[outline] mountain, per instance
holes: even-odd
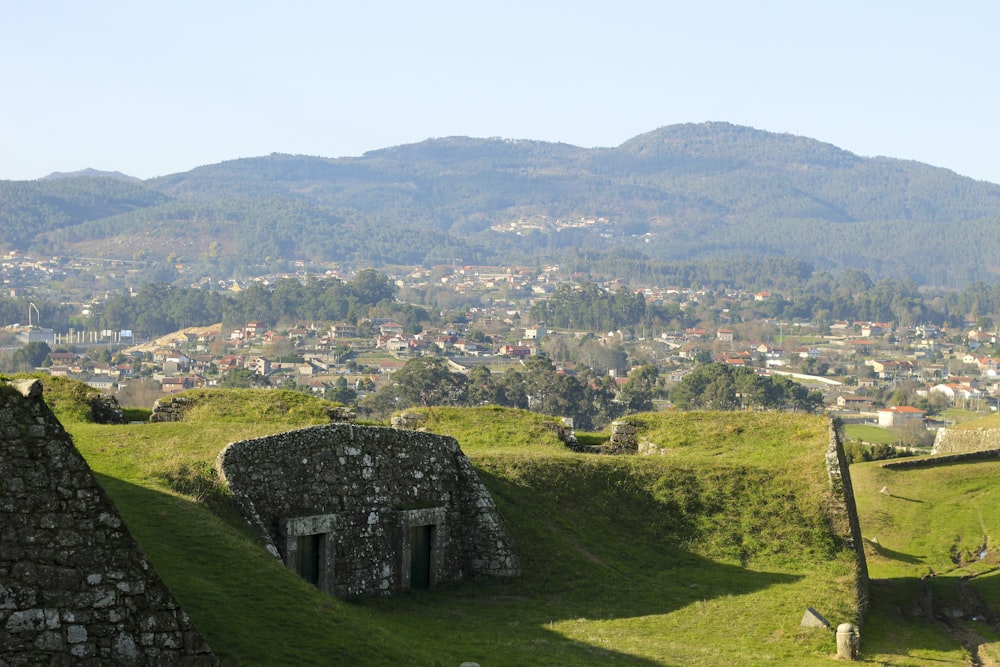
[[[118,171],[104,171],[91,168],[84,169],[71,172],[53,172],[39,180],[46,180],[68,178],[73,178],[85,176],[90,177],[103,177],[133,182],[140,182],[142,179],[124,174]]]
[[[462,262],[539,261],[569,253],[612,250],[635,260],[672,262],[740,256],[796,258],[824,270],[860,269],[872,276],[912,280],[922,285],[959,286],[999,272],[1000,187],[925,164],[882,157],[864,158],[814,139],[721,123],[671,125],[636,137],[617,147],[587,149],[559,143],[449,137],[371,151],[359,157],[333,159],[281,154],[228,161],[138,183],[87,175],[67,179],[0,183],[0,224],[13,231],[1,239],[10,247],[58,252],[71,248],[122,256],[172,256],[190,262],[203,262],[214,271],[245,271],[287,260],[420,264]]]

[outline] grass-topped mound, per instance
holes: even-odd
[[[639,428],[638,438],[660,446],[663,455],[649,457],[574,455],[557,436],[557,419],[510,408],[486,407],[482,408],[437,408],[423,411],[427,431],[454,436],[479,467],[511,483],[528,488],[544,487],[551,496],[568,499],[581,495],[581,485],[593,475],[608,477],[594,490],[605,508],[616,504],[616,498],[638,495],[649,502],[650,527],[674,544],[701,553],[744,563],[754,559],[776,559],[787,564],[793,560],[831,557],[837,549],[829,529],[829,517],[826,512],[829,485],[824,456],[829,437],[827,421],[813,416],[772,413],[647,413],[627,419]],[[518,460],[530,455],[528,462]]]
[[[406,411],[419,414],[424,418],[420,426],[431,432],[456,438],[467,455],[485,452],[500,451],[534,456],[540,454],[557,455],[571,453],[557,435],[561,429],[560,419],[528,411],[496,406],[468,407],[440,407],[413,409]]]
[[[832,538],[823,509],[829,494],[823,466],[828,434],[825,420],[817,417],[745,414],[640,415],[640,437],[664,446],[662,456],[609,456],[572,453],[559,441],[551,419],[524,412],[490,408],[429,410],[424,427],[457,437],[508,523],[521,559],[523,575],[515,580],[473,580],[390,599],[367,599],[353,604],[327,597],[304,583],[256,544],[216,492],[216,514],[202,501],[197,485],[186,489],[177,476],[210,474],[210,463],[226,443],[290,427],[246,408],[217,407],[185,422],[112,427],[81,423],[71,428],[77,443],[160,574],[225,664],[450,665],[469,660],[491,665],[634,665],[827,664],[833,651],[833,633],[798,627],[806,606],[814,606],[834,622],[857,621],[852,553]],[[230,407],[235,394],[217,394]],[[315,414],[296,426],[314,423]]]
[[[98,390],[76,380],[44,374],[16,374],[9,379],[36,379],[43,384],[43,397],[46,403],[63,424],[80,422],[91,423],[123,423],[125,418],[116,400]]]
[[[183,422],[222,422],[250,424],[255,423],[272,423],[299,426],[328,423],[330,409],[339,405],[301,392],[286,390],[252,389],[194,389],[177,393],[172,397],[190,400],[191,404],[183,411]]]
[[[957,431],[983,429],[1000,429],[1000,414],[993,414],[984,417],[980,417],[966,420],[948,427],[948,429]]]

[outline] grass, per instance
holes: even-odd
[[[640,438],[666,447],[665,455],[645,457],[588,456],[570,453],[557,438],[551,418],[500,408],[427,410],[429,430],[455,435],[469,455],[508,523],[522,559],[524,575],[516,580],[474,580],[398,597],[351,603],[323,596],[260,549],[214,476],[213,459],[226,443],[317,422],[323,404],[267,392],[205,394],[184,423],[105,426],[87,423],[86,395],[72,385],[46,379],[46,399],[54,406],[151,561],[222,660],[228,665],[450,665],[472,660],[491,665],[828,664],[833,645],[832,633],[798,627],[805,606],[815,606],[834,623],[856,620],[852,558],[830,537],[824,507],[827,484],[821,462],[827,436],[825,420],[801,415],[692,413],[639,415]],[[863,665],[966,665],[970,660],[961,643],[979,644],[980,665],[1000,658],[1000,637],[987,625],[970,619],[975,609],[1000,609],[1000,559],[992,543],[1000,518],[995,509],[1000,487],[1000,461],[900,471],[862,463],[851,469],[873,578],[870,615],[863,629]],[[606,433],[580,434],[590,444],[599,444]],[[963,619],[949,616],[951,609],[971,610]]]
[[[847,424],[843,426],[844,435],[847,439],[856,440],[867,443],[876,443],[895,444],[899,442],[899,437],[883,428],[875,426],[863,424]]]
[[[864,646],[868,658],[884,665],[966,665],[968,658],[960,643],[972,637],[984,642],[981,649],[994,659],[1000,658],[998,635],[988,624],[971,620],[978,612],[1000,621],[985,605],[1000,610],[1000,555],[992,541],[1000,529],[1000,514],[996,510],[1000,489],[1000,462],[990,461],[902,470],[884,469],[874,462],[852,466],[852,476],[864,535],[869,569],[873,582],[872,606]],[[964,618],[955,618],[955,610],[963,610]]]
[[[992,414],[987,416],[983,416],[976,413],[972,413],[973,417],[969,418],[957,423],[949,428],[955,430],[978,429],[996,429],[1000,428],[1000,414]]]
[[[325,410],[334,404],[300,392],[285,390],[270,390],[238,389],[224,390],[196,389],[179,393],[178,396],[191,398],[196,402],[185,414],[184,421],[215,421],[237,423],[270,422],[288,425],[311,425],[330,422]]]
[[[826,664],[833,649],[832,633],[798,627],[805,608],[812,604],[834,622],[856,619],[851,555],[832,540],[824,513],[826,422],[816,417],[765,415],[642,415],[642,437],[669,445],[668,455],[647,457],[588,456],[570,453],[556,438],[551,419],[529,413],[490,408],[428,411],[429,430],[453,433],[467,452],[506,518],[522,559],[524,576],[510,581],[476,580],[393,598],[350,603],[323,596],[290,573],[256,545],[212,476],[211,463],[225,443],[289,428],[280,417],[234,421],[230,401],[219,401],[181,423],[104,426],[78,422],[67,426],[159,573],[226,664],[450,665],[472,660],[491,665]]]
[[[972,421],[976,421],[984,418],[983,413],[957,408],[948,408],[939,415],[944,419],[956,426]]]
[[[508,454],[522,454],[528,456],[543,454],[555,456],[572,454],[557,437],[560,420],[549,416],[496,406],[479,408],[430,408],[412,409],[407,412],[419,412],[427,418],[422,426],[433,432],[454,437],[459,441],[466,455],[482,452],[502,451]]]

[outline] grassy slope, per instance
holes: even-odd
[[[956,430],[975,429],[995,429],[1000,428],[1000,414],[993,414],[984,417],[978,416],[968,419],[949,427]]]
[[[98,426],[79,422],[66,425],[155,566],[221,657],[230,664],[456,664],[469,659],[492,665],[643,664],[826,664],[833,647],[831,634],[797,626],[806,606],[812,604],[835,623],[854,619],[851,559],[830,540],[821,508],[826,485],[822,464],[827,429],[822,419],[797,416],[703,414],[641,417],[645,438],[671,447],[668,455],[653,457],[600,457],[568,453],[535,414],[487,409],[466,411],[434,410],[429,428],[457,435],[505,515],[522,557],[525,574],[517,580],[469,582],[391,599],[350,603],[322,596],[257,548],[209,477],[210,462],[227,442],[287,428],[289,424],[247,413],[244,423],[230,411],[225,422],[208,418],[181,424]]]
[[[869,569],[873,580],[872,605],[864,648],[873,660],[886,665],[933,664],[967,665],[965,654],[956,644],[974,634],[988,642],[982,649],[995,659],[1000,659],[1000,646],[997,634],[985,624],[953,617],[942,623],[940,617],[955,609],[968,608],[966,600],[977,595],[995,609],[1000,609],[1000,578],[994,570],[1000,565],[1000,557],[990,537],[1000,534],[1000,513],[996,512],[1000,492],[1000,462],[983,462],[909,470],[888,470],[873,462],[852,466],[852,476],[864,535],[878,544],[866,543]],[[986,557],[978,557],[986,546]]]

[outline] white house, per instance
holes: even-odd
[[[887,408],[878,409],[878,425],[885,428],[898,427],[916,423],[922,423],[926,412],[910,406],[894,406]]]

